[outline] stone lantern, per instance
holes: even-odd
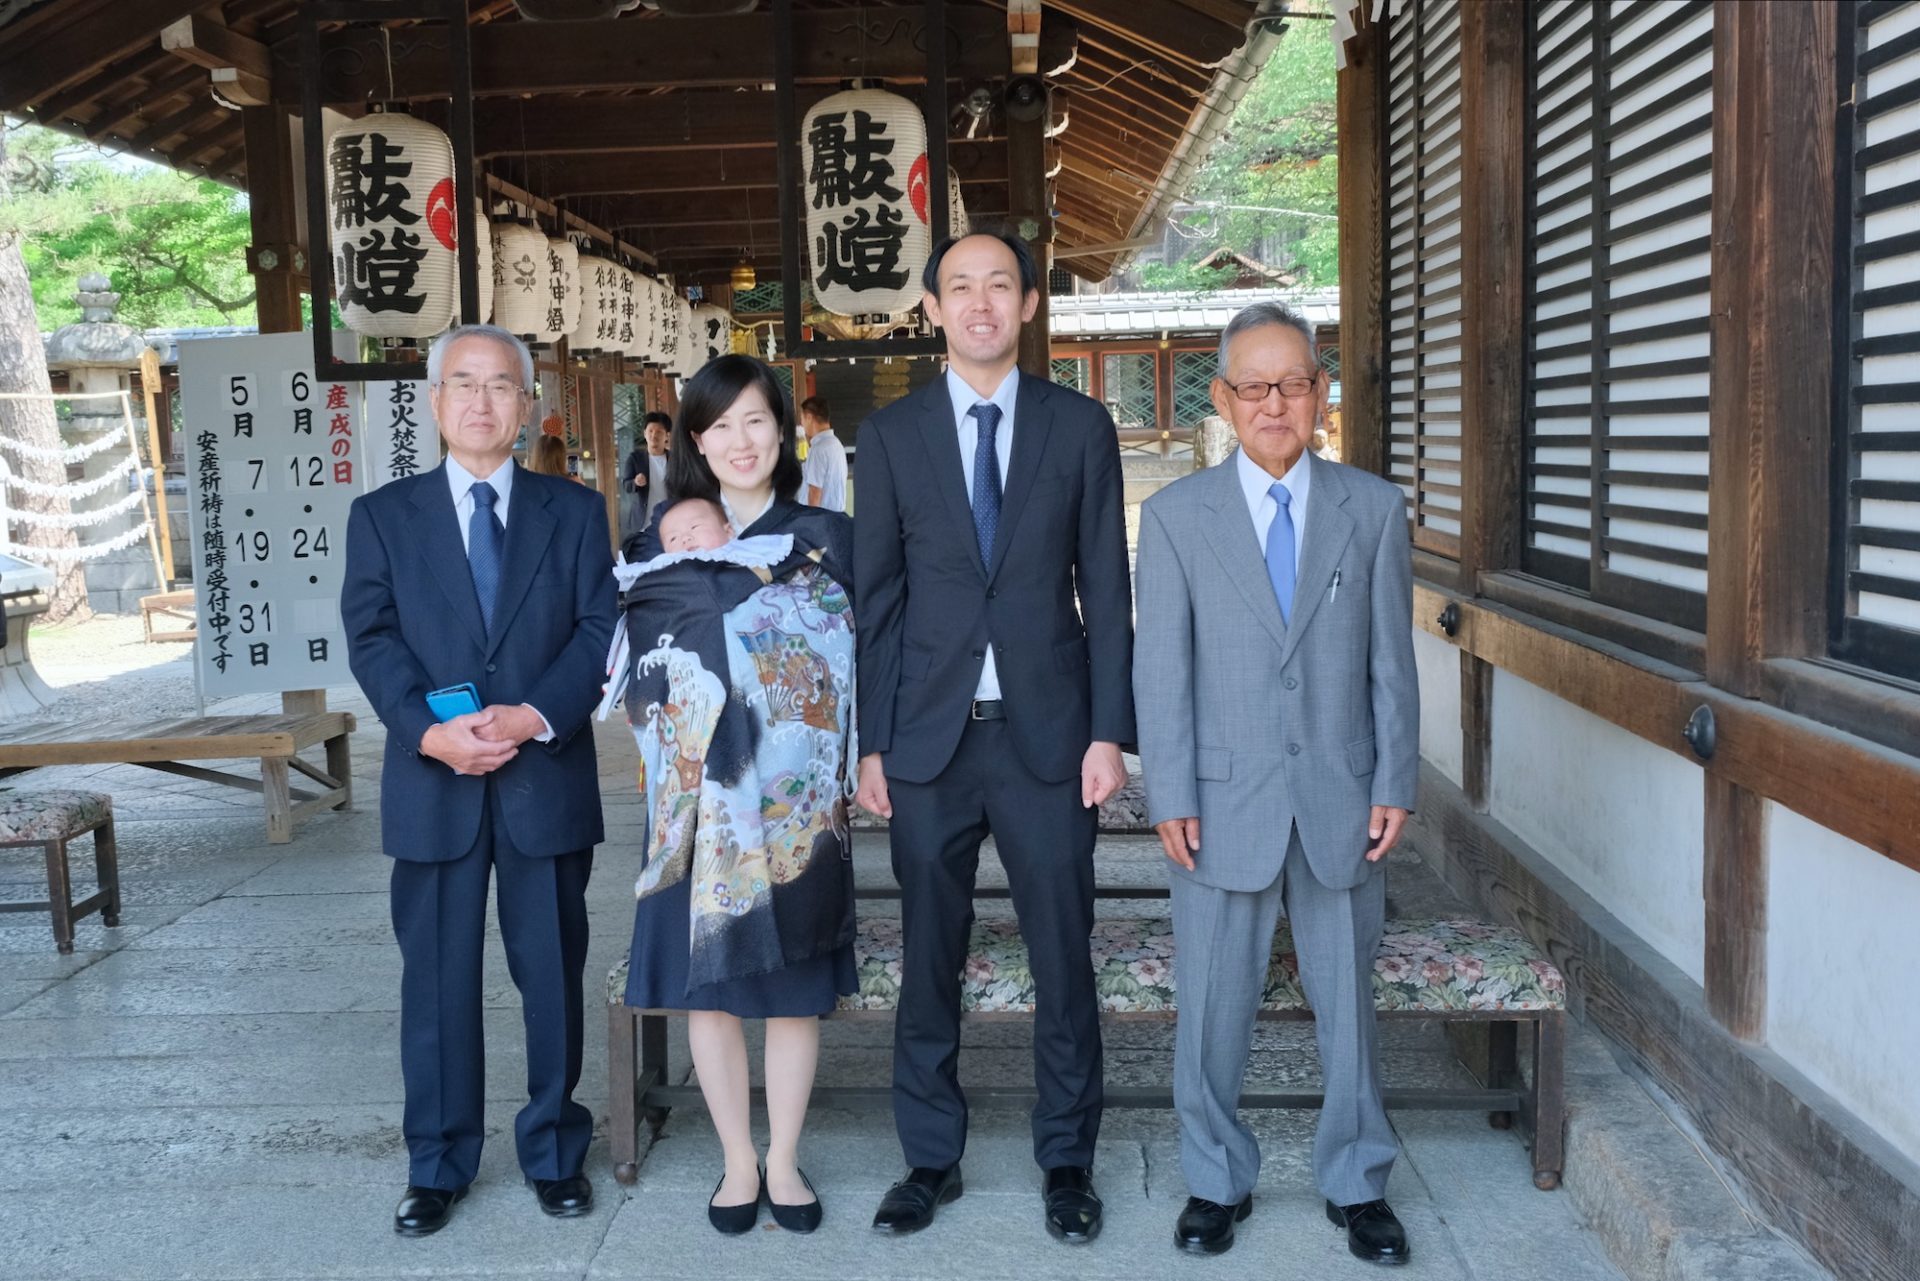
[[[66,371],[71,395],[126,391],[148,343],[143,333],[114,319],[120,298],[105,275],[91,274],[80,278],[76,300],[84,313],[81,321],[56,330],[45,343],[49,371]],[[130,613],[138,609],[139,597],[165,588],[157,579],[153,556],[146,541],[140,539],[130,546],[84,562],[89,603],[96,612]],[[62,424],[62,439],[69,446],[95,443],[110,435],[125,443],[128,424],[118,399],[79,399],[71,402],[72,416]],[[76,530],[82,545],[107,541],[137,526],[143,515],[137,506],[130,512]],[[84,460],[82,480],[101,477],[126,462],[127,448],[109,446]],[[124,500],[131,490],[117,484],[72,502],[76,514]],[[149,483],[141,471],[136,483]]]

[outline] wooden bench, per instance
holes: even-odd
[[[189,589],[151,594],[140,598],[139,603],[146,642],[181,641],[192,642],[197,636],[194,589]],[[174,625],[164,630],[157,630],[156,614],[163,621]]]
[[[1564,1119],[1565,986],[1559,971],[1518,932],[1474,921],[1390,921],[1374,969],[1376,1007],[1382,1020],[1425,1019],[1484,1030],[1479,1088],[1385,1089],[1387,1107],[1482,1110],[1502,1129],[1517,1116],[1532,1136],[1534,1183],[1543,1190],[1557,1188],[1562,1170]],[[701,1103],[697,1085],[669,1085],[666,1020],[685,1011],[638,1009],[625,1005],[627,965],[623,960],[608,976],[610,1141],[617,1180],[630,1184],[637,1178],[640,1120],[658,1128],[673,1105]],[[1104,1021],[1169,1020],[1176,1014],[1170,917],[1096,918],[1091,952]],[[1016,921],[976,920],[961,984],[963,1020],[1031,1020],[1034,998]],[[859,992],[843,999],[833,1018],[892,1018],[899,991],[900,924],[890,916],[861,916],[856,924]],[[1268,987],[1257,1016],[1262,1020],[1311,1020],[1285,920],[1276,931]],[[1240,1103],[1248,1108],[1313,1108],[1323,1101],[1318,1091],[1247,1092]],[[824,1103],[886,1103],[892,1095],[886,1086],[817,1087],[814,1097]],[[1108,1107],[1172,1107],[1170,1090],[1109,1086]],[[969,1087],[968,1096],[979,1103],[1032,1103],[1032,1089]],[[1523,1081],[1516,1050],[1522,1026],[1529,1036],[1533,1073]],[[1155,892],[1102,886],[1098,897],[1140,899]],[[866,890],[860,898],[897,898],[897,890]],[[1004,897],[1005,891],[981,890],[979,897]]]
[[[335,711],[304,714],[213,717],[80,724],[42,722],[0,730],[0,778],[47,766],[125,763],[208,782],[254,791],[264,795],[269,842],[286,843],[292,839],[294,819],[318,810],[351,808],[352,795],[348,736],[357,728],[353,714]],[[192,761],[248,759],[260,760],[260,778],[184,763]],[[324,771],[299,757],[300,750],[324,743],[326,764]],[[318,784],[318,792],[291,787],[291,772]]]

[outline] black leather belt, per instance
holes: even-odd
[[[994,700],[974,700],[971,705],[970,719],[974,721],[993,721],[1006,719],[1002,700]]]

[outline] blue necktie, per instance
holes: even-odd
[[[1270,580],[1284,621],[1290,624],[1296,577],[1295,554],[1295,534],[1290,513],[1291,493],[1283,483],[1275,482],[1268,491],[1278,507],[1268,529],[1265,557]]]
[[[497,495],[489,483],[482,481],[473,484],[469,492],[474,504],[468,532],[468,553],[471,572],[484,624],[490,632],[497,600],[504,542],[504,528],[493,510]]]
[[[983,565],[991,563],[1001,506],[1002,490],[995,436],[1003,413],[999,407],[990,403],[973,405],[969,412],[978,422],[978,437],[974,463],[971,502],[974,523]]]

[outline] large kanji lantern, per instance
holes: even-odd
[[[577,247],[566,237],[550,237],[547,242],[548,279],[547,284],[548,300],[541,333],[543,342],[552,344],[570,335],[578,323],[581,302],[579,286],[579,255]]]
[[[375,113],[335,128],[326,140],[327,203],[336,292],[343,320],[349,329],[376,338],[429,338],[450,327],[457,311],[458,280],[452,146],[445,132],[426,122],[403,114]]]
[[[528,342],[543,341],[547,321],[549,271],[547,239],[537,228],[522,222],[500,221],[493,228],[494,278],[494,322]]]
[[[904,312],[917,304],[922,295],[921,274],[930,251],[926,125],[919,105],[900,95],[868,88],[832,94],[807,112],[802,132],[812,284],[820,307],[842,315]]]
[[[580,254],[578,262],[580,289],[580,308],[577,321],[568,339],[569,349],[577,353],[596,353],[614,349],[610,327],[617,318],[619,294],[615,275],[616,265],[595,254]]]

